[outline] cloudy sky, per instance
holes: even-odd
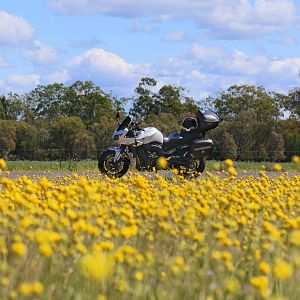
[[[47,84],[57,82],[69,84],[77,80],[92,80],[107,92],[111,91],[118,96],[131,96],[141,76],[150,76],[162,83],[178,84],[186,88],[192,96],[199,100],[233,84],[244,84],[264,85],[267,89],[283,92],[300,85],[300,0],[166,0],[162,1],[148,0],[25,0],[0,0],[0,95],[10,92],[26,92],[38,84]]]

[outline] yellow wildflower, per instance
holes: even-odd
[[[265,276],[260,276],[256,277],[252,277],[250,281],[251,285],[258,289],[260,296],[264,298],[267,298],[270,292],[268,288],[268,278]]]
[[[31,295],[33,291],[32,286],[30,283],[24,282],[25,283],[21,283],[19,287],[19,290],[20,294],[26,297]]]
[[[26,254],[27,250],[27,248],[25,244],[21,242],[16,242],[12,244],[12,248],[11,246],[13,252],[19,256],[24,256]]]
[[[300,230],[294,230],[294,231],[290,233],[289,238],[289,242],[292,244],[299,246],[300,244]]]
[[[96,252],[92,254],[88,254],[83,257],[81,261],[81,266],[84,274],[88,277],[94,280],[106,280],[110,278],[112,276],[113,272],[114,265],[115,263],[113,258],[112,255],[105,253],[100,252]]]
[[[278,172],[280,172],[282,168],[280,164],[275,164],[273,167],[273,171]]]
[[[6,163],[4,159],[0,159],[0,170],[2,170],[6,168]]]
[[[42,293],[43,293],[44,290],[44,286],[42,285],[43,284],[37,281],[35,281],[34,283],[33,281],[32,288],[32,292],[38,295]]]
[[[266,274],[270,272],[270,266],[266,261],[265,263],[264,261],[260,263],[259,266],[259,270],[264,273]]]
[[[160,169],[165,169],[167,167],[168,163],[168,162],[165,157],[162,156],[158,158],[157,163],[157,167]]]
[[[300,163],[300,156],[295,155],[293,156],[292,157],[292,162],[296,164]]]
[[[46,243],[42,243],[41,245],[40,243],[39,250],[40,252],[43,256],[48,257],[52,256],[53,252],[53,250],[51,246],[49,245],[51,244]]]
[[[143,273],[139,271],[138,271],[136,272],[135,272],[134,276],[135,280],[140,282],[143,281],[144,277]]]
[[[226,159],[224,162],[227,168],[233,167],[233,165],[234,165],[232,160],[230,159]]]
[[[275,264],[273,268],[273,272],[276,278],[277,278],[280,280],[285,280],[289,278],[293,275],[293,269],[292,265],[285,261],[281,259],[276,259]]]

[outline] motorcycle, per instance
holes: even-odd
[[[137,171],[151,171],[159,169],[158,160],[162,157],[166,163],[165,169],[173,170],[175,169],[185,176],[197,176],[205,170],[205,160],[211,153],[213,149],[213,141],[206,138],[206,132],[217,127],[221,119],[212,111],[202,112],[198,109],[196,118],[190,117],[185,118],[182,124],[182,130],[178,133],[165,137],[156,127],[139,128],[140,122],[134,122],[129,115],[120,123],[118,113],[117,118],[119,125],[113,134],[112,139],[119,145],[107,149],[102,153],[99,159],[98,164],[99,171],[103,174],[112,177],[119,178],[126,174],[129,169],[132,160],[135,158]]]

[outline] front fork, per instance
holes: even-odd
[[[126,150],[127,146],[126,145],[122,145],[119,147],[114,148],[115,153],[113,161],[114,166],[115,164],[116,166],[119,160],[123,155]]]

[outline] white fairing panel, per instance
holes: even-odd
[[[139,133],[136,139],[139,143],[143,144],[147,144],[153,142],[163,143],[163,136],[161,132],[157,129],[154,127],[146,127],[148,128],[144,128],[144,130],[139,132]]]

